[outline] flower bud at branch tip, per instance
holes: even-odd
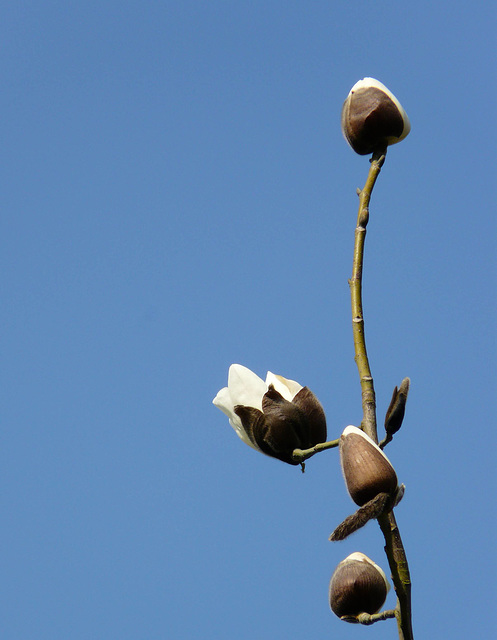
[[[409,134],[411,126],[409,119],[401,104],[388,88],[376,79],[367,77],[357,82],[352,88],[343,105],[341,117],[342,132],[347,141],[354,151],[361,155],[365,155],[384,150],[388,146],[403,140]]]

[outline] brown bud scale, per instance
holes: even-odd
[[[374,614],[381,608],[385,601],[388,590],[388,584],[383,574],[375,564],[364,556],[365,560],[356,560],[351,557],[364,555],[357,552],[340,563],[336,569],[331,579],[329,591],[330,608],[339,617],[350,616],[355,617],[362,613]]]
[[[394,494],[398,483],[395,471],[390,462],[377,445],[358,429],[354,427],[347,427],[340,439],[340,456],[343,473],[348,491],[354,502],[360,506],[364,505],[380,493]]]

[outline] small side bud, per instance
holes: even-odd
[[[383,605],[390,587],[382,569],[363,553],[355,552],[339,563],[332,576],[329,588],[329,600],[332,611],[344,621],[357,623],[359,615],[364,613],[375,614]]]
[[[404,419],[406,403],[410,385],[410,378],[404,378],[399,388],[395,387],[390,404],[387,411],[385,419],[385,430],[388,436],[393,436],[400,428]]]
[[[384,84],[373,78],[364,78],[353,86],[343,105],[341,118],[342,132],[347,141],[354,151],[361,155],[367,155],[383,149],[404,139],[410,131],[410,122],[406,113],[397,99]]]

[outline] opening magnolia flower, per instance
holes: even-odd
[[[341,118],[342,130],[344,136],[354,151],[360,155],[364,155],[379,151],[384,147],[400,142],[407,136],[411,128],[408,116],[398,100],[387,87],[376,79],[367,77],[357,82],[352,88],[343,105]]]
[[[232,427],[244,442],[256,450],[293,465],[300,464],[292,459],[294,449],[306,449],[326,440],[326,420],[323,408],[313,393],[307,388],[297,382],[269,372],[265,381],[247,368],[238,364],[232,364],[229,369],[228,386],[221,389],[214,399],[212,403],[226,414]]]
[[[385,574],[381,568],[363,553],[355,551],[342,561],[335,570],[330,582],[329,593],[330,607],[337,616],[348,622],[357,622],[356,618],[361,613],[375,614],[383,605],[390,587]]]

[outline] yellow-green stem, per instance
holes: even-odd
[[[378,519],[379,524],[385,539],[385,552],[387,556],[398,601],[397,616],[396,614],[399,636],[399,640],[413,640],[412,622],[411,601],[411,585],[409,569],[405,552],[398,527],[393,512],[385,514],[382,514]]]
[[[355,353],[355,359],[359,372],[362,394],[363,419],[361,427],[377,444],[378,443],[376,421],[376,405],[373,379],[369,364],[366,347],[362,301],[362,280],[364,249],[366,230],[369,218],[369,205],[372,191],[385,159],[386,150],[381,150],[381,152],[373,154],[367,179],[364,187],[359,193],[359,209],[355,237],[352,276],[349,283],[351,293],[353,334]]]
[[[396,610],[386,610],[379,613],[375,614],[362,613],[357,616],[356,621],[361,624],[366,625],[370,625],[376,623],[374,622],[382,621],[387,619],[396,617]]]
[[[359,193],[359,209],[355,237],[352,277],[349,281],[352,307],[352,318],[355,358],[361,383],[363,416],[361,428],[378,444],[376,420],[376,405],[374,385],[366,348],[362,302],[362,280],[364,249],[366,230],[369,218],[369,207],[372,191],[385,159],[386,148],[373,154],[367,179],[364,187]],[[407,560],[405,552],[393,512],[379,516],[378,520],[385,539],[385,548],[398,600],[396,615],[399,636],[399,640],[413,640],[411,605],[411,585]]]
[[[317,453],[328,449],[338,447],[339,445],[339,439],[336,440],[320,443],[311,448],[303,450],[301,449],[294,449],[292,456],[295,462],[303,463],[307,459],[311,457]]]

